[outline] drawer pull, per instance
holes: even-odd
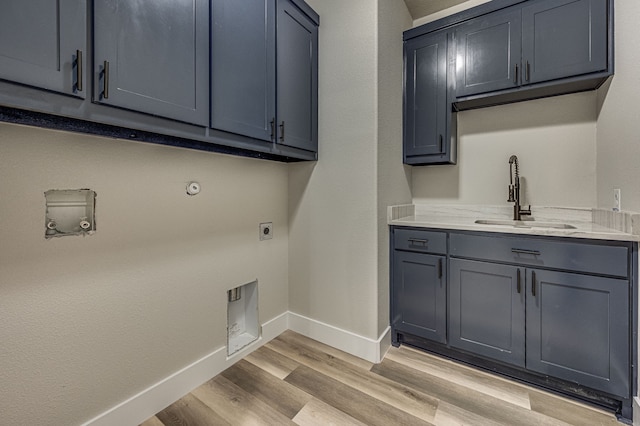
[[[512,253],[519,254],[525,254],[537,256],[541,254],[541,252],[537,250],[520,249],[516,248],[512,248],[511,251]]]
[[[536,278],[535,271],[532,271],[532,296],[536,297]]]
[[[77,50],[76,53],[76,87],[77,91],[83,91],[83,53],[81,50]]]
[[[420,244],[424,246],[426,246],[428,242],[428,239],[419,239],[409,238],[408,241],[412,245]]]
[[[102,70],[104,82],[103,89],[103,98],[108,100],[109,96],[109,62],[105,60],[103,64],[103,70]]]

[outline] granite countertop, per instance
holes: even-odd
[[[601,209],[550,207],[532,207],[532,217],[523,217],[523,226],[476,224],[475,220],[512,220],[512,205],[498,206],[456,205],[409,205],[391,206],[388,209],[388,225],[433,228],[451,230],[462,230],[516,234],[625,241],[640,241],[640,214],[629,212],[617,212]],[[573,229],[562,229],[536,226],[536,223],[559,224],[572,225]]]

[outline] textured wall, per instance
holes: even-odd
[[[458,126],[459,148],[457,165],[423,166],[413,168],[413,195],[415,203],[447,203],[507,205],[507,187],[509,183],[509,158],[513,153],[519,157],[523,202],[538,206],[594,207],[595,203],[596,161],[596,92],[580,93],[458,113]]]
[[[412,21],[403,0],[378,0],[378,93],[377,97],[378,107],[377,173],[378,239],[378,336],[389,326],[389,233],[386,214],[387,206],[411,203],[411,167],[402,165],[402,84],[403,62],[402,31],[411,27]]]
[[[608,84],[604,85],[598,92],[597,145],[597,207],[609,209],[613,204],[613,189],[618,187],[621,191],[622,210],[640,212],[640,117],[636,103],[640,95],[640,74],[637,70],[640,65],[640,40],[637,35],[637,18],[640,14],[640,3],[626,0],[617,0],[614,7],[615,31],[615,74]],[[640,411],[636,408],[634,412],[634,424],[638,424]],[[634,407],[637,407],[638,400],[636,396]]]
[[[637,34],[637,19],[640,15],[640,2],[621,0],[615,2],[615,74],[610,83],[599,91],[601,107],[597,122],[597,183],[598,207],[611,208],[613,203],[613,188],[621,188],[622,210],[640,211],[640,116],[637,105],[640,94],[640,74],[637,69],[640,65],[640,40]]]
[[[319,161],[315,164],[295,164],[290,166],[289,182],[290,306],[291,311],[370,338],[377,338],[377,249],[376,158],[377,112],[376,2],[371,0],[314,0],[308,2],[321,16],[319,59]]]
[[[287,166],[283,164],[6,124],[0,124],[0,306],[0,424],[76,424],[86,421],[226,344],[226,289],[258,279],[260,296],[260,319],[262,323],[288,310],[287,256]],[[96,235],[44,239],[45,190],[87,188],[97,191]],[[273,220],[275,235],[271,241],[258,242],[258,223]],[[192,179],[202,184],[202,192],[193,198],[185,194],[185,186]]]
[[[298,164],[290,166],[290,308],[294,312],[376,340],[388,325],[388,228],[386,224],[386,206],[411,202],[410,184],[411,169],[402,165],[402,31],[411,27],[412,22],[403,0],[318,1],[308,2],[321,15],[320,48],[320,130],[320,160],[316,165]]]

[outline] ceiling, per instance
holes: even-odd
[[[414,20],[442,10],[465,2],[467,0],[404,0],[407,7],[411,15]]]

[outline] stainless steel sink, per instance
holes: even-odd
[[[539,222],[532,220],[527,221],[517,220],[502,220],[484,219],[480,219],[475,221],[476,224],[488,225],[501,226],[510,226],[520,228],[539,228],[562,229],[576,229],[576,227],[568,224],[552,222]]]

